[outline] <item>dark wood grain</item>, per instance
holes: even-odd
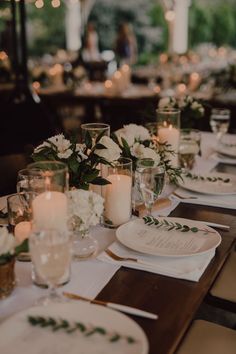
[[[141,271],[124,268],[120,269],[98,296],[99,299],[116,302],[132,306],[159,314],[159,320],[156,321],[134,317],[133,318],[144,330],[148,338],[150,346],[150,354],[170,354],[175,352],[181,340],[192,321],[196,312],[221,269],[227,257],[234,247],[236,234],[236,210],[231,210],[205,206],[186,204],[181,204],[172,212],[171,216],[181,217],[198,220],[202,220],[220,223],[230,225],[230,231],[221,231],[222,238],[222,242],[216,251],[216,255],[211,262],[199,282],[195,282],[185,281]]]

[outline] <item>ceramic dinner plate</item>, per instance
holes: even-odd
[[[183,176],[183,180],[178,181],[179,186],[190,191],[204,194],[219,195],[229,195],[236,194],[236,176],[234,175],[222,173],[212,172],[213,173],[201,174],[196,180],[186,176]]]
[[[119,227],[116,231],[117,238],[122,244],[131,249],[139,252],[155,256],[180,257],[198,255],[206,253],[216,248],[221,242],[221,237],[218,232],[201,222],[181,218],[165,217],[158,217],[159,222],[165,220],[169,223],[178,223],[182,225],[187,225],[190,227],[196,227],[200,230],[197,232],[183,232],[173,229],[168,231],[168,227],[159,227],[146,225],[142,219],[135,219]]]
[[[216,147],[216,151],[219,153],[232,158],[236,158],[236,142],[235,144],[229,145],[224,144],[220,144],[220,145]]]
[[[63,353],[70,354],[148,354],[148,341],[143,331],[138,324],[126,316],[116,311],[97,305],[90,304],[82,301],[77,301],[74,303],[55,304],[47,306],[33,307],[18,313],[14,315],[0,325],[1,338],[0,345],[0,353],[5,354],[27,353],[34,354],[59,354]],[[48,328],[35,327],[28,323],[27,319],[29,315],[38,316],[42,316],[65,319],[71,323],[78,322],[85,324],[87,326],[95,326],[106,329],[107,335],[97,334],[87,336],[77,331],[70,333],[60,330],[54,332]],[[116,333],[121,335],[122,339],[113,342],[109,339]],[[127,336],[134,338],[134,343],[130,343],[126,340]]]

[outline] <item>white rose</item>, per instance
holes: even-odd
[[[120,144],[121,145],[123,146],[122,139],[122,137],[125,141],[126,139],[127,144],[130,146],[134,145],[135,137],[134,133],[129,131],[125,130],[125,128],[123,128],[118,130],[115,133],[117,137]]]
[[[34,153],[39,153],[42,149],[46,147],[50,147],[51,146],[48,142],[44,142],[38,146],[34,149]]]
[[[161,108],[169,107],[171,103],[170,97],[166,97],[162,98],[159,100],[158,107]]]
[[[16,243],[15,239],[12,234],[9,233],[6,227],[2,227],[1,229],[0,227],[0,256],[9,253],[12,255],[14,254],[15,250]]]
[[[200,108],[200,104],[196,101],[195,101],[191,104],[191,108],[194,110],[198,110]]]
[[[138,159],[146,158],[150,158],[154,160],[157,165],[160,161],[160,158],[156,151],[153,150],[153,149],[146,147],[142,144],[138,143],[135,143],[131,149],[131,154]]]
[[[109,162],[111,162],[119,159],[121,154],[121,150],[117,144],[110,138],[108,136],[104,136],[100,139],[99,143],[105,146],[105,149],[97,149],[95,150],[95,154]]]
[[[150,140],[151,137],[150,136],[148,129],[140,125],[132,124],[128,124],[130,125],[124,125],[124,129],[126,133],[126,135],[134,135],[135,140],[139,140],[142,141],[146,140]]]

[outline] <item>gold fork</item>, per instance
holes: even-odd
[[[138,259],[130,257],[121,257],[114,253],[109,249],[106,249],[105,252],[106,253],[113,259],[117,261],[132,261],[138,263]]]
[[[173,192],[171,193],[180,199],[184,200],[185,199],[198,199],[198,197],[191,196],[187,197],[184,197],[175,192]]]

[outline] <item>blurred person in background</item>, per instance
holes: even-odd
[[[91,61],[98,61],[100,60],[100,56],[98,42],[99,42],[98,35],[95,28],[94,24],[91,22],[89,22],[87,26],[87,30],[86,32],[84,45],[83,54],[83,60],[88,62]]]
[[[117,59],[119,65],[126,63],[130,65],[135,63],[137,60],[137,43],[135,35],[132,28],[130,24],[126,23],[122,23],[119,28],[115,44],[115,51]]]

